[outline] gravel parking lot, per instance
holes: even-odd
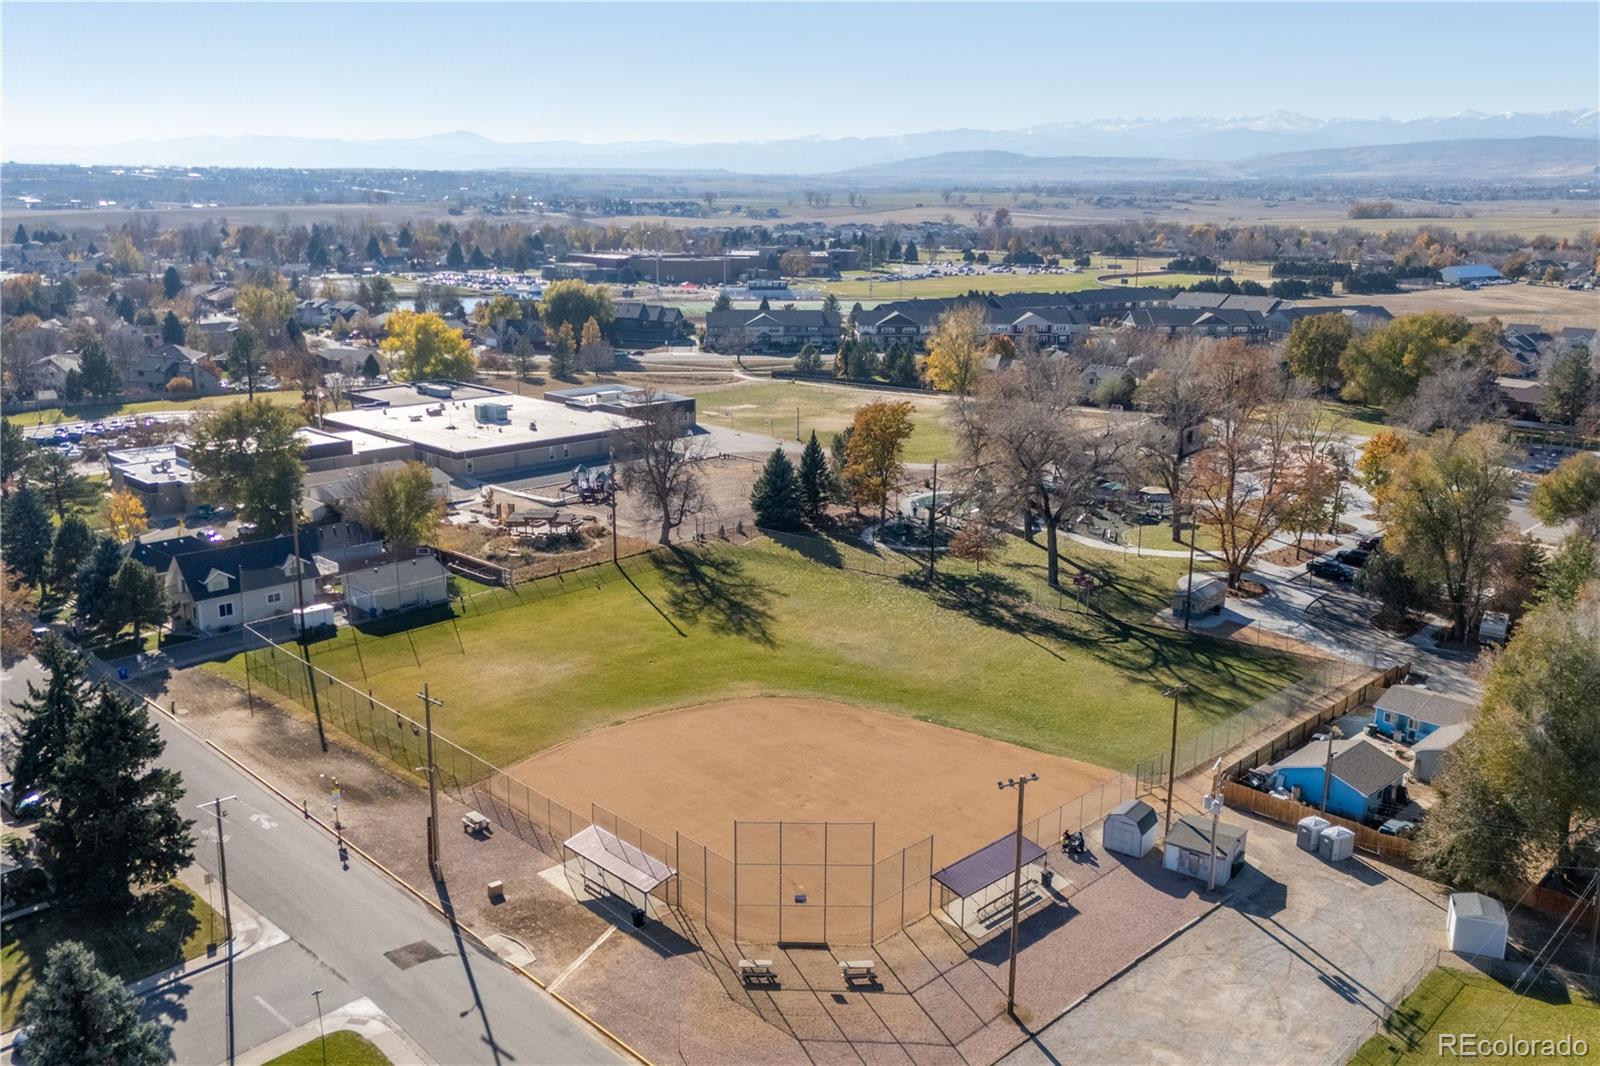
[[[1291,829],[1231,812],[1227,818],[1249,828],[1247,883],[1222,906],[1006,1058],[1007,1063],[1310,1063],[1336,1063],[1349,1044],[1396,999],[1406,980],[1442,946],[1446,899],[1438,887],[1359,857],[1332,865],[1295,848]]]

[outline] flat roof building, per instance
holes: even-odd
[[[187,448],[176,443],[146,447],[107,451],[106,456],[113,489],[132,493],[140,499],[148,515],[182,514],[190,510],[193,501],[192,492],[195,476],[187,458]]]
[[[493,389],[450,382],[426,382],[361,391],[371,405],[324,415],[324,425],[339,430],[353,430],[394,441],[409,442],[415,458],[454,476],[478,476],[607,459],[619,432],[640,426],[639,420],[597,409],[514,395]]]

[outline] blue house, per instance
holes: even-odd
[[[1445,726],[1470,724],[1477,715],[1477,706],[1471,701],[1430,691],[1416,686],[1394,685],[1385,691],[1374,706],[1374,727],[1386,736],[1405,743],[1412,743]]]
[[[1333,741],[1332,779],[1327,808],[1329,812],[1354,821],[1365,821],[1377,813],[1381,806],[1399,804],[1407,766],[1364,737]],[[1275,783],[1289,790],[1298,788],[1302,801],[1315,806],[1321,804],[1325,771],[1328,765],[1328,745],[1324,742],[1311,742],[1271,766]]]

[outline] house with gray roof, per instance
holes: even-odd
[[[1473,722],[1479,709],[1475,702],[1412,685],[1393,685],[1385,691],[1374,705],[1374,727],[1386,736],[1408,743],[1418,741],[1443,726]]]
[[[1382,808],[1398,806],[1403,802],[1403,783],[1409,768],[1367,738],[1359,737],[1332,740],[1332,758],[1329,762],[1329,743],[1315,740],[1271,765],[1273,779],[1282,787],[1299,793],[1305,803],[1321,805],[1326,772],[1331,767],[1331,783],[1327,787],[1329,812],[1354,821],[1370,821]]]

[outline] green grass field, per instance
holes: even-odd
[[[1064,551],[1063,581],[1087,567],[1107,585],[1087,612],[1045,587],[1043,549],[1017,540],[980,572],[950,560],[935,587],[838,568],[849,554],[858,565],[884,567],[884,561],[833,541],[813,541],[806,548],[827,566],[768,540],[749,545],[640,557],[624,562],[628,575],[544,599],[530,590],[520,605],[377,636],[346,631],[314,648],[315,663],[397,708],[413,709],[423,672],[446,705],[433,716],[442,734],[501,767],[590,730],[648,712],[728,697],[768,694],[809,695],[874,706],[1117,769],[1165,745],[1171,704],[1160,693],[1176,679],[1189,682],[1181,728],[1196,731],[1296,680],[1305,669],[1301,660],[1261,649],[1182,634],[1148,622],[1185,565],[1182,559],[1127,559],[1070,544]],[[243,659],[210,666],[244,685]]]
[[[1341,420],[1340,431],[1351,436],[1366,438],[1390,429],[1386,422],[1386,415],[1382,409],[1361,404],[1332,401],[1324,401],[1320,404],[1323,410]]]
[[[119,404],[86,404],[73,407],[11,413],[4,415],[6,420],[25,427],[40,424],[48,425],[88,421],[166,411],[211,410],[227,406],[245,398],[241,392],[184,400],[170,400],[162,399]],[[294,389],[271,392],[256,392],[256,398],[277,405],[298,407],[302,395]]]
[[[32,989],[51,947],[65,939],[77,939],[90,948],[102,969],[129,982],[204,955],[209,944],[221,942],[224,934],[223,920],[206,902],[180,883],[175,883],[145,894],[131,910],[112,915],[83,916],[56,906],[4,925],[0,956],[0,1029],[11,1030],[18,1022],[23,1003]]]
[[[1069,292],[1102,287],[1093,272],[1087,269],[1078,274],[990,274],[929,278],[900,282],[891,276],[879,275],[869,282],[866,272],[847,272],[841,281],[825,283],[822,291],[835,293],[847,310],[854,301],[881,302],[902,299],[960,296],[972,290],[1001,293],[1022,292]]]
[[[944,422],[944,399],[897,392],[876,392],[845,386],[836,387],[798,382],[745,383],[696,394],[698,419],[703,422],[786,439],[794,438],[797,407],[802,439],[815,430],[826,447],[834,435],[851,424],[857,408],[878,399],[912,401],[914,434],[907,440],[905,460],[911,463],[953,459],[957,450],[955,436]]]
[[[348,1030],[341,1030],[328,1034],[325,1042],[314,1039],[282,1055],[269,1060],[264,1066],[387,1066],[391,1061],[372,1043],[358,1033]]]
[[[1440,1053],[1440,1035],[1470,1036],[1486,1042],[1493,1040],[1557,1040],[1566,1037],[1586,1043],[1590,1056],[1600,1045],[1600,1003],[1543,983],[1518,1000],[1505,984],[1480,973],[1438,968],[1426,976],[1416,990],[1397,1008],[1388,1032],[1371,1038],[1352,1059],[1350,1066],[1418,1066],[1463,1057],[1448,1051]],[[1592,1061],[1588,1056],[1494,1054],[1489,1052],[1474,1056],[1474,1061],[1497,1064],[1516,1063],[1576,1063]]]

